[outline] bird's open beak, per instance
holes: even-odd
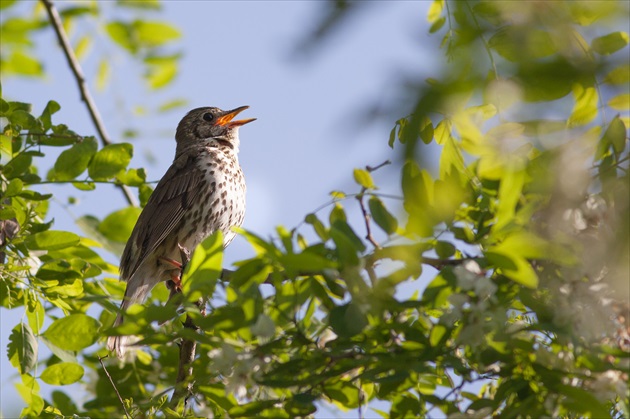
[[[252,118],[233,121],[233,118],[241,112],[249,108],[249,106],[242,106],[229,111],[218,119],[215,125],[231,127],[236,127],[241,126],[248,123],[256,120],[256,118]]]

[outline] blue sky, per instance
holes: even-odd
[[[439,37],[429,37],[425,15],[429,2],[371,2],[310,54],[296,54],[296,48],[317,22],[321,11],[319,2],[219,2],[181,1],[165,2],[162,17],[180,27],[184,35],[178,45],[184,55],[177,81],[162,92],[150,93],[141,85],[139,69],[122,52],[98,42],[82,64],[88,77],[92,76],[102,53],[110,54],[113,71],[109,87],[100,93],[90,84],[111,137],[119,141],[123,130],[131,126],[140,132],[133,141],[135,152],[131,167],[146,167],[149,179],[158,180],[174,157],[174,128],[187,110],[200,106],[216,106],[226,109],[249,104],[243,117],[257,117],[257,121],[242,128],[240,159],[248,184],[247,211],[244,227],[266,237],[272,236],[278,223],[292,229],[305,215],[328,201],[331,190],[357,191],[352,180],[352,168],[377,164],[396,157],[386,143],[396,117],[366,119],[363,112],[370,106],[391,104],[405,93],[400,90],[400,79],[406,75],[417,80],[429,76],[434,68],[435,50]],[[66,123],[81,134],[90,135],[94,132],[73,79],[50,31],[38,35],[37,53],[43,58],[47,73],[46,80],[2,79],[3,95],[7,98],[33,103],[37,115],[52,97],[63,106],[53,121]],[[120,192],[108,187],[99,187],[99,193],[83,193],[70,187],[49,187],[45,189],[56,197],[49,214],[56,219],[54,228],[77,231],[73,218],[87,213],[102,217],[126,205]],[[2,412],[6,418],[19,413],[19,397],[11,383],[17,376],[5,357],[10,329],[5,327],[0,331]],[[132,111],[137,104],[154,109],[167,98],[184,97],[189,105],[164,114],[136,115]],[[383,192],[397,194],[399,190],[395,169],[385,167],[374,175]],[[252,250],[244,240],[237,238],[226,251],[225,264],[252,256]],[[0,310],[3,325],[15,325],[23,312]],[[68,194],[79,199],[76,205],[66,206]],[[357,213],[353,200],[347,203],[348,211]],[[333,411],[322,410],[317,417],[329,417]],[[46,170],[54,163],[53,158],[42,162]],[[35,3],[29,2],[18,7],[31,8]],[[93,28],[78,28],[94,32]]]

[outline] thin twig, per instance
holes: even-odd
[[[67,59],[69,65],[77,82],[81,97],[85,103],[89,114],[103,144],[108,145],[112,143],[94,101],[88,88],[84,74],[71,46],[68,38],[66,34],[59,14],[51,0],[41,0],[47,11],[51,24],[55,31],[61,47]],[[130,205],[137,206],[137,202],[130,189],[125,185],[120,185],[119,187]]]
[[[122,406],[126,416],[129,419],[131,419],[131,416],[127,410],[124,401],[119,392],[112,378],[104,364],[102,360],[105,357],[98,357],[98,358],[101,365],[112,386],[113,387],[118,398]]]

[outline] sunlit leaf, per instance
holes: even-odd
[[[364,169],[354,169],[353,175],[356,182],[363,187],[367,189],[371,189],[376,188],[372,178],[371,173]]]
[[[92,159],[88,167],[88,173],[91,178],[95,180],[104,180],[114,177],[126,168],[131,160],[133,152],[133,145],[126,143],[120,143],[116,144],[111,144],[106,146],[97,152]]]
[[[50,230],[31,235],[26,238],[25,243],[30,250],[56,250],[61,249],[79,244],[80,240],[79,236],[73,233],[65,231],[58,231]]]
[[[65,350],[76,351],[83,349],[93,344],[98,339],[100,323],[93,318],[87,315],[78,313],[63,317],[54,321],[43,334],[49,341],[58,347]]]
[[[54,169],[54,179],[62,181],[74,179],[86,170],[90,161],[97,151],[98,146],[96,141],[93,137],[89,137],[75,144],[70,148],[61,153],[55,162]]]
[[[67,385],[72,384],[80,380],[84,374],[84,369],[80,364],[63,362],[56,364],[50,366],[43,371],[40,378],[46,383],[52,385]]]
[[[624,32],[615,32],[593,39],[591,44],[591,48],[596,52],[601,55],[609,55],[623,48],[628,45],[629,39],[628,33]]]
[[[630,93],[624,93],[616,96],[609,100],[608,104],[611,108],[622,111],[626,111],[630,110]]]

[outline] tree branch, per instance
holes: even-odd
[[[93,99],[88,88],[84,74],[71,46],[68,38],[66,34],[59,14],[51,0],[41,0],[47,11],[50,22],[54,29],[61,47],[67,59],[69,65],[77,82],[81,97],[85,103],[89,114],[103,144],[108,145],[112,143]],[[120,185],[119,187],[130,205],[137,206],[137,202],[130,189],[125,185]]]

